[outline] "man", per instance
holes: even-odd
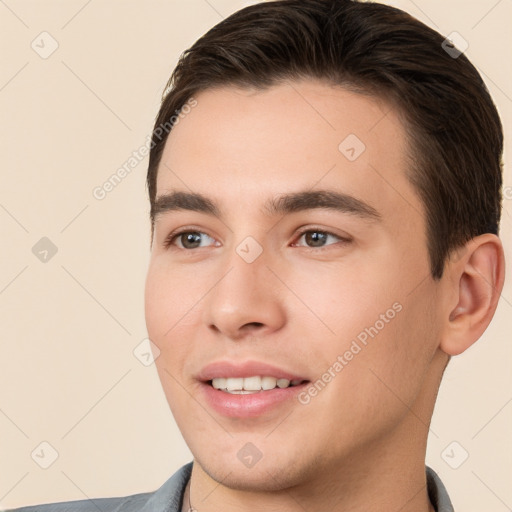
[[[147,181],[151,203],[152,249],[146,285],[146,319],[149,336],[160,355],[155,362],[169,405],[194,458],[154,493],[18,509],[25,511],[236,511],[297,510],[439,512],[454,510],[444,486],[433,470],[425,467],[427,435],[441,377],[452,355],[460,354],[478,340],[493,317],[504,281],[504,256],[498,233],[501,203],[502,130],[498,114],[478,73],[465,57],[439,35],[405,13],[384,5],[343,0],[287,0],[260,4],[239,11],[213,28],[183,55],[169,83],[154,128]]]

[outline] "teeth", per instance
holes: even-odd
[[[278,379],[277,382],[277,386],[280,388],[284,388],[289,386],[290,385],[290,381],[286,379]]]
[[[215,389],[225,389],[227,388],[226,381],[228,379],[222,378],[215,378],[217,379],[213,379],[212,384]]]
[[[257,376],[253,377],[244,378],[243,381],[243,389],[249,391],[257,391],[261,390],[261,378]]]
[[[265,377],[261,377],[261,388],[264,390],[270,390],[275,388],[276,387],[277,379],[273,377],[267,377],[269,376]]]
[[[248,394],[265,390],[270,390],[276,388],[286,388],[291,385],[294,386],[300,384],[302,380],[277,379],[271,376],[250,376],[252,377],[238,378],[214,378],[212,381],[212,386],[216,389],[235,394]]]
[[[235,391],[242,390],[243,388],[243,383],[244,379],[242,378],[230,378],[226,379],[226,387],[227,391]]]

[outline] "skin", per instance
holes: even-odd
[[[384,101],[312,80],[279,84],[263,91],[225,87],[204,91],[196,96],[197,106],[172,129],[158,170],[157,197],[173,191],[200,192],[219,204],[223,219],[201,212],[186,210],[164,212],[156,218],[145,294],[147,334],[161,352],[155,362],[165,395],[194,460],[190,489],[193,507],[210,512],[240,510],[433,511],[426,492],[425,455],[429,425],[440,380],[449,356],[462,352],[480,337],[492,318],[503,283],[503,251],[498,237],[488,234],[475,238],[447,263],[442,280],[431,279],[423,204],[404,174],[410,166],[406,134],[398,112]],[[205,401],[195,375],[208,363],[222,359],[264,361],[316,382],[364,329],[372,326],[397,302],[402,308],[378,333],[306,406],[293,399],[255,418],[228,418],[214,411]],[[261,212],[264,202],[285,193],[322,189],[345,193],[365,202],[379,213],[378,221],[328,209],[314,209],[270,216]],[[166,249],[165,238],[179,228],[203,233],[200,248],[185,248],[183,236]],[[351,133],[365,143],[366,150],[351,163],[337,147]],[[260,243],[262,254],[249,264],[235,250],[248,235]],[[236,455],[250,441],[263,455],[253,467],[247,468]],[[301,229],[332,233],[318,246]]]

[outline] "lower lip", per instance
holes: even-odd
[[[248,394],[234,394],[218,390],[214,388],[208,383],[201,383],[201,387],[208,403],[213,409],[224,416],[242,418],[256,417],[264,414],[274,408],[297,397],[298,393],[308,384],[307,382],[302,384],[285,388],[280,388]]]

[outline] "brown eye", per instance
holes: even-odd
[[[307,244],[312,246],[317,247],[325,245],[329,235],[326,233],[318,231],[310,231],[304,234],[305,240]]]
[[[191,249],[199,247],[201,243],[201,234],[197,232],[192,232],[188,233],[184,233],[180,234],[178,238],[181,243],[183,248],[187,249]]]
[[[312,248],[322,248],[326,246],[332,245],[338,242],[349,242],[350,240],[341,237],[328,232],[316,229],[310,229],[302,232],[298,240],[304,239],[305,244],[298,243],[297,245]],[[331,239],[332,243],[328,243]]]
[[[212,244],[208,244],[208,240],[214,242],[213,238],[209,237],[209,236],[202,232],[196,231],[182,231],[182,232],[169,235],[163,245],[167,248],[175,244],[179,248],[189,250],[207,246]]]

